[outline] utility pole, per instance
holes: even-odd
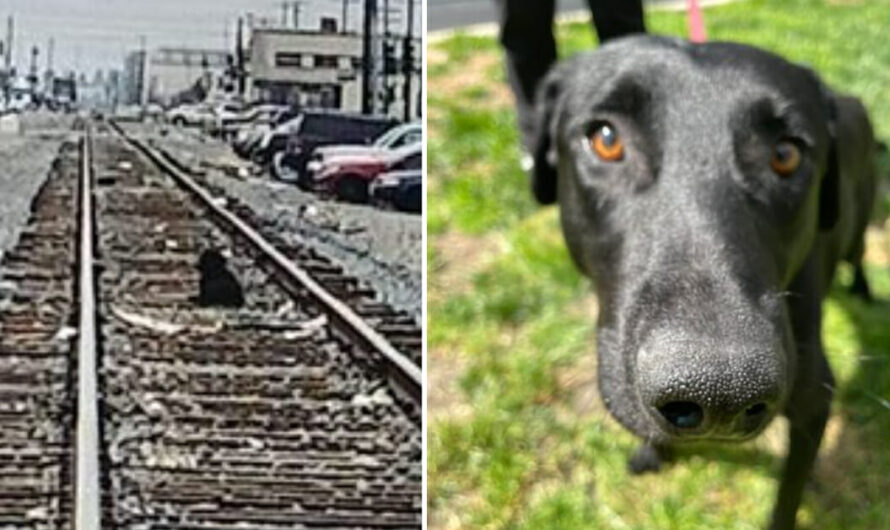
[[[349,0],[342,0],[342,8],[341,25],[341,29],[340,33],[343,34],[347,32],[346,27],[348,10],[348,6]]]
[[[235,58],[237,86],[238,94],[243,97],[245,91],[245,70],[243,44],[243,28],[244,22],[243,18],[239,17],[236,32],[236,43]]]
[[[50,37],[47,45],[47,52],[46,69],[43,78],[44,85],[43,90],[48,97],[52,97],[54,74],[53,69],[55,41],[53,37]]]
[[[10,15],[7,19],[7,34],[5,54],[5,70],[10,73],[12,66],[12,56],[14,41],[14,18]]]
[[[31,51],[31,57],[27,79],[30,89],[32,97],[35,95],[37,89],[38,77],[38,66],[39,50],[37,46],[33,44]]]
[[[50,37],[48,44],[47,66],[47,70],[52,73],[54,64],[54,55],[55,41],[54,37]]]
[[[289,6],[287,1],[281,3],[282,8],[281,27],[285,28],[287,27]]]
[[[388,116],[390,108],[390,74],[395,70],[394,60],[395,62],[394,49],[391,45],[390,40],[389,20],[390,16],[390,7],[389,0],[383,0],[383,42],[382,46],[383,52],[383,114]]]
[[[404,120],[409,121],[411,117],[411,111],[413,66],[414,60],[413,53],[413,33],[414,13],[413,8],[414,4],[414,0],[405,0],[407,5],[406,10],[406,34],[403,41],[402,60],[402,66],[404,77],[403,89],[404,115]]]
[[[4,48],[3,46],[4,58],[4,65],[2,82],[2,86],[0,86],[0,91],[2,91],[4,101],[8,104],[10,96],[9,91],[12,79],[12,53],[14,36],[13,35],[13,17],[10,15],[7,20],[7,35]]]
[[[374,79],[375,61],[373,33],[376,27],[377,9],[377,0],[365,0],[364,5],[363,57],[362,82],[362,114],[373,114],[374,106]]]
[[[140,104],[144,113],[148,102],[150,86],[149,85],[149,61],[147,48],[146,35],[140,35],[140,54],[142,61],[140,92]]]
[[[299,19],[301,11],[301,1],[294,1],[292,5],[293,15],[293,29],[299,29]]]

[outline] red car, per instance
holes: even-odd
[[[368,187],[380,174],[391,171],[397,171],[411,169],[420,169],[422,165],[422,144],[418,143],[387,152],[368,155],[347,156],[337,157],[328,164],[324,165],[315,176],[315,189],[349,202],[364,203],[368,201]]]

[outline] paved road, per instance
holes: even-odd
[[[428,14],[428,30],[433,31],[457,28],[470,25],[496,22],[495,0],[428,0],[427,4]],[[557,0],[557,10],[562,13],[587,9],[587,0]],[[647,0],[647,3],[660,3],[667,0]]]

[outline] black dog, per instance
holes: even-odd
[[[829,410],[834,381],[821,346],[821,303],[840,259],[856,266],[855,290],[867,295],[868,289],[861,267],[864,233],[875,193],[873,134],[864,109],[857,100],[832,94],[811,71],[756,48],[730,43],[695,44],[644,35],[619,40],[556,66],[540,89],[538,101],[538,135],[532,188],[540,203],[559,202],[565,240],[577,265],[593,280],[599,300],[598,345],[600,394],[610,411],[623,425],[644,439],[644,446],[629,463],[635,472],[656,469],[671,445],[696,439],[743,440],[757,435],[778,412],[790,419],[790,443],[771,528],[792,529],[804,484],[812,468]]]
[[[196,301],[201,306],[216,306],[237,308],[243,306],[244,300],[241,287],[235,277],[226,267],[226,260],[217,250],[205,250],[200,256],[197,268],[200,273],[199,294]]]

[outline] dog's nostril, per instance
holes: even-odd
[[[658,408],[659,411],[666,420],[675,427],[683,429],[691,429],[700,426],[704,418],[703,410],[700,406],[692,402],[686,401],[678,401],[674,402],[670,402]]]
[[[768,416],[769,409],[766,403],[760,402],[746,408],[740,419],[735,424],[736,428],[745,434],[749,434],[755,432],[763,426]]]
[[[758,403],[751,406],[746,409],[745,413],[749,418],[763,415],[767,409],[766,404],[762,403]]]

